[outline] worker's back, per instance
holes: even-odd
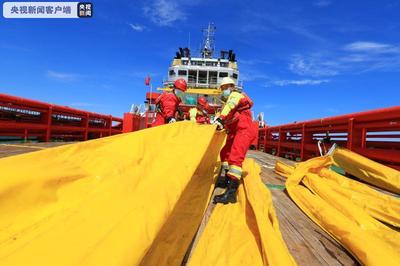
[[[166,118],[175,116],[175,113],[180,102],[179,98],[173,93],[171,92],[164,92],[163,94],[158,97],[155,103],[159,108],[162,115]]]

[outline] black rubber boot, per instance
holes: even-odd
[[[229,180],[229,176],[228,178],[227,173],[229,169],[221,169],[221,172],[217,179],[215,186],[217,188],[227,188]]]
[[[220,195],[216,195],[213,200],[214,204],[220,203],[225,204],[232,203],[236,203],[237,201],[237,195],[236,197],[238,186],[239,188],[239,180],[235,179],[232,179],[228,177],[229,180],[228,185],[226,191],[222,194]]]

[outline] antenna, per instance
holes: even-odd
[[[205,29],[203,29],[203,41],[201,51],[201,56],[204,58],[212,58],[214,50],[215,50],[215,41],[214,39],[216,28],[213,23],[209,23],[207,28]]]
[[[191,42],[191,35],[189,31],[188,45],[189,51],[191,47],[190,48]]]

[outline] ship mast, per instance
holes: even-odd
[[[215,39],[214,41],[215,32],[216,28],[213,23],[209,23],[208,27],[205,29],[203,29],[203,41],[201,50],[201,54],[202,58],[212,58],[215,47]]]

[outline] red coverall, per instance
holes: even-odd
[[[227,174],[230,178],[237,179],[241,179],[242,175],[242,164],[245,158],[245,156],[253,140],[256,138],[257,130],[254,125],[252,119],[251,108],[253,104],[252,100],[244,93],[233,91],[230,95],[221,113],[220,117],[225,126],[228,134],[225,146],[221,149],[220,156],[223,169],[229,169]]]
[[[155,120],[152,125],[153,127],[161,125],[166,124],[168,119],[171,118],[175,118],[175,114],[178,108],[179,103],[181,102],[179,98],[172,92],[165,92],[157,98],[155,102],[156,105],[158,110],[156,116]]]

